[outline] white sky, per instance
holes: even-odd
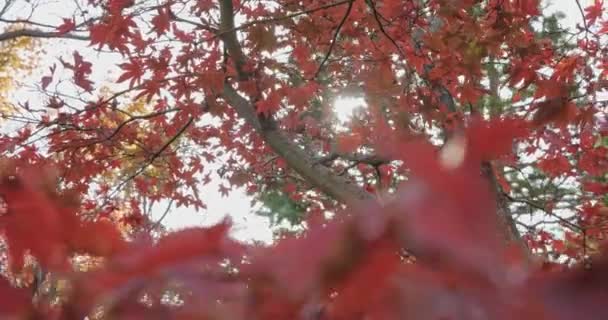
[[[249,199],[243,191],[238,189],[234,191],[227,197],[222,197],[218,191],[218,176],[213,182],[199,190],[208,208],[203,212],[196,212],[192,209],[184,208],[173,209],[164,220],[164,224],[172,230],[195,225],[210,225],[220,220],[227,215],[230,215],[235,223],[234,236],[242,240],[258,240],[268,242],[272,236],[267,219],[253,214]],[[116,71],[115,65],[119,56],[106,54],[98,55],[88,47],[86,42],[65,40],[61,41],[64,45],[57,45],[58,41],[52,40],[52,46],[46,46],[47,54],[41,63],[41,68],[29,78],[24,80],[24,84],[38,85],[42,75],[48,73],[46,66],[58,61],[54,58],[60,55],[70,56],[74,50],[78,51],[88,60],[93,62],[93,74],[91,78],[96,84],[107,83],[108,75],[113,74],[115,79]],[[61,24],[61,19],[72,13],[73,1],[67,0],[56,0],[36,9],[31,20],[56,25]],[[549,10],[559,10],[565,13],[567,17],[564,21],[564,26],[573,27],[580,19],[580,14],[574,0],[553,0]],[[362,103],[361,99],[347,98],[336,100],[336,111],[341,122],[348,119],[354,108]],[[25,0],[20,0],[10,11],[12,17],[22,17],[29,13]],[[33,94],[24,88],[16,94],[15,98],[22,102],[28,100],[32,100]],[[153,215],[156,220],[164,210],[165,204],[161,204]],[[583,6],[591,4],[593,0],[580,0]]]

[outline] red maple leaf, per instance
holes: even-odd
[[[541,159],[538,163],[538,168],[544,172],[551,177],[555,177],[570,171],[571,167],[570,161],[563,155],[560,154],[550,158]]]
[[[568,102],[567,99],[561,98],[552,98],[539,103],[536,106],[536,111],[533,117],[533,124],[538,127],[542,126],[546,124],[553,123],[559,126],[566,125],[576,118],[578,112],[578,108],[572,102]]]
[[[86,90],[88,92],[92,92],[94,88],[93,87],[93,82],[88,79],[88,77],[92,72],[92,68],[91,70],[92,64],[89,62],[85,61],[79,53],[75,51],[74,54],[74,62],[75,60],[73,71],[74,69],[74,80],[75,84]]]
[[[595,0],[593,5],[588,6],[585,10],[585,19],[587,20],[587,24],[589,25],[593,25],[602,15],[604,10],[603,4],[603,0]]]
[[[117,49],[121,52],[128,52],[128,48],[126,44],[129,37],[133,36],[131,29],[137,27],[131,16],[118,14],[107,16],[102,22],[93,25],[89,28],[91,43],[91,45],[99,45],[99,49],[106,45],[111,49]]]
[[[130,79],[129,88],[133,88],[135,83],[140,83],[141,79],[145,72],[143,63],[138,59],[131,58],[130,61],[119,65],[122,70],[125,72],[117,79],[117,83],[121,83],[125,81]]]
[[[256,109],[258,114],[261,114],[266,116],[270,116],[280,108],[280,104],[282,99],[281,95],[278,92],[274,91],[270,93],[266,99],[261,100],[256,103]]]
[[[467,156],[469,161],[479,161],[494,160],[502,156],[509,154],[513,152],[513,144],[515,139],[525,137],[528,133],[528,126],[526,122],[520,119],[497,119],[489,121],[484,121],[477,119],[467,128]]]
[[[0,315],[14,319],[28,318],[29,309],[28,311],[31,298],[29,292],[24,288],[15,288],[10,284],[8,280],[3,277],[0,280],[0,296],[2,299],[0,302]]]
[[[360,133],[356,132],[352,132],[347,134],[347,133],[339,135],[336,140],[337,140],[337,148],[339,152],[348,154],[353,152],[357,150],[361,146],[364,141],[364,136]]]
[[[170,28],[171,14],[169,8],[159,8],[157,12],[159,13],[153,18],[152,18],[151,22],[153,26],[153,29],[159,36],[165,33]]]
[[[135,0],[108,0],[108,4],[107,5],[108,11],[112,14],[119,14],[121,13],[123,9],[130,7],[134,4]]]
[[[229,195],[230,189],[231,188],[224,186],[226,185],[220,184],[218,189],[220,193],[223,197],[227,197]]]
[[[55,69],[56,69],[56,65],[55,64],[48,69],[51,71],[51,75],[47,76],[43,76],[41,80],[41,85],[43,90],[47,90],[46,89],[51,82],[52,82]]]
[[[161,89],[161,85],[160,81],[152,80],[147,80],[149,81],[145,81],[143,85],[143,89],[135,96],[135,100],[145,96],[146,98],[146,103],[149,103],[152,99],[153,97],[159,93]]]
[[[63,35],[72,31],[75,29],[75,21],[72,19],[65,19],[64,17],[63,22],[60,26],[57,27],[57,32],[59,35]]]
[[[17,170],[14,165],[5,171],[0,178],[0,195],[6,204],[6,213],[0,217],[0,224],[9,244],[10,267],[19,269],[23,266],[25,255],[27,251],[33,256],[46,268],[54,270],[67,270],[69,253],[80,252],[106,256],[117,252],[123,248],[124,242],[120,234],[113,225],[98,221],[93,221],[85,223],[80,222],[73,207],[62,205],[59,201],[61,196],[52,194],[52,178],[38,167],[32,166],[21,167]]]

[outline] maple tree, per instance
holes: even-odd
[[[573,0],[582,21],[572,30],[559,25],[563,15],[545,13],[539,0],[426,0],[187,1],[77,0],[75,10],[53,25],[26,16],[11,17],[12,0],[0,8],[0,21],[9,27],[0,34],[0,44],[36,39],[71,48],[65,41],[83,43],[89,47],[53,57],[34,86],[46,99],[12,106],[19,117],[3,113],[11,128],[0,133],[0,223],[11,275],[35,265],[54,293],[45,296],[38,282],[25,289],[8,276],[0,284],[0,315],[17,319],[147,318],[214,319],[539,319],[605,319],[607,257],[603,257],[608,207],[608,134],[604,96],[608,87],[608,22],[602,0],[594,0],[587,6]],[[223,179],[218,191],[224,194],[241,187],[264,206],[259,213],[300,226],[297,232],[283,234],[268,246],[239,243],[229,236],[230,222],[162,234],[149,216],[150,207],[163,201],[202,209],[207,199],[199,191],[216,173]],[[332,110],[335,98],[352,95],[363,96],[367,105],[347,123],[338,125]],[[100,66],[86,49],[117,63],[106,84],[92,77]]]

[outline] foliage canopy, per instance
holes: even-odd
[[[560,319],[606,319],[608,259],[603,255],[608,209],[608,131],[605,100],[608,83],[608,22],[602,0],[584,5],[574,0],[581,22],[573,29],[562,27],[563,14],[547,14],[539,0],[307,0],[303,1],[175,0],[79,0],[60,21],[35,21],[38,2],[8,0],[0,10],[0,93],[8,92],[9,70],[28,70],[29,54],[17,51],[45,45],[70,49],[68,53],[45,58],[33,88],[44,97],[0,108],[4,127],[0,134],[0,227],[5,243],[8,268],[0,285],[0,317],[14,319],[150,319]],[[283,234],[270,245],[240,243],[229,236],[230,222],[167,233],[149,215],[155,205],[166,203],[203,209],[207,200],[199,189],[219,176],[221,194],[242,187],[262,208],[258,213],[298,227],[297,232]],[[338,123],[332,106],[339,96],[363,96],[366,105],[345,124]],[[22,5],[30,9],[30,14],[10,11]],[[94,77],[99,71],[108,73],[105,83]],[[87,45],[71,50],[72,42]]]

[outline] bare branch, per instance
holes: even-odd
[[[8,10],[14,2],[14,0],[5,0],[5,2],[1,9],[0,10],[0,17],[2,17]]]

